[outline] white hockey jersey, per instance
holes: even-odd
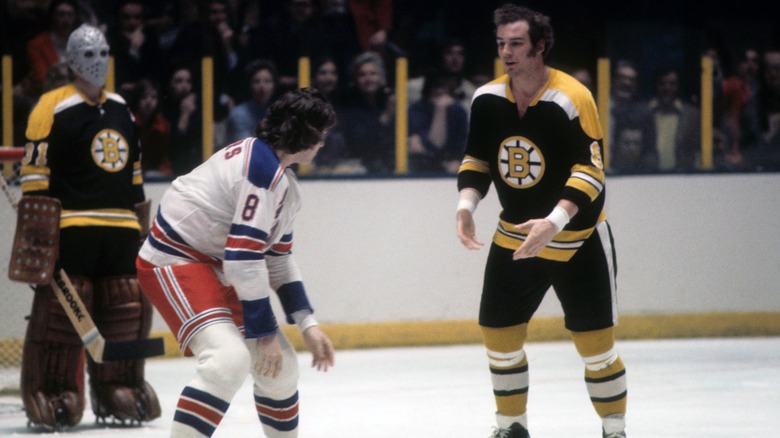
[[[273,333],[277,327],[270,304],[270,292],[275,289],[290,322],[292,313],[302,310],[311,311],[302,283],[300,274],[291,253],[293,238],[292,230],[294,218],[301,206],[299,185],[292,170],[283,168],[270,145],[257,138],[247,138],[220,150],[189,174],[177,178],[163,196],[149,236],[139,252],[140,257],[157,266],[191,263],[206,263],[224,274],[225,281],[234,287],[243,308],[246,337],[257,337]]]

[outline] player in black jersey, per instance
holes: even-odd
[[[44,94],[30,114],[21,177],[23,195],[42,195],[59,199],[61,206],[59,262],[70,277],[101,333],[109,340],[130,340],[147,338],[151,327],[152,307],[138,287],[134,265],[143,228],[135,209],[145,201],[140,164],[140,146],[131,112],[120,96],[103,90],[108,67],[109,46],[100,30],[85,24],[71,33],[66,47],[66,58],[75,78],[73,82]],[[73,426],[80,422],[85,404],[84,379],[85,354],[81,340],[71,325],[49,286],[37,286],[24,345],[21,387],[26,413],[31,424],[46,428]],[[160,406],[154,390],[144,379],[144,360],[127,360],[98,363],[87,357],[92,408],[97,418],[136,422],[148,421],[160,416]]]
[[[528,323],[551,285],[561,303],[565,317],[565,324],[585,365],[585,380],[592,403],[602,422],[603,436],[610,438],[625,437],[625,417],[627,394],[625,368],[614,346],[614,327],[617,322],[615,287],[615,255],[604,209],[605,191],[602,157],[602,135],[595,103],[587,88],[565,73],[547,66],[544,61],[554,42],[553,30],[548,17],[526,8],[507,4],[494,11],[498,52],[507,73],[476,90],[472,103],[468,143],[458,175],[460,198],[457,213],[457,234],[465,247],[476,250],[483,245],[476,237],[473,210],[494,184],[502,209],[487,261],[479,315],[479,320],[487,352],[497,410],[497,426],[493,437],[528,438],[526,411],[528,396],[528,361],[524,352]]]

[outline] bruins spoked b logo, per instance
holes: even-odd
[[[503,141],[499,153],[499,168],[502,178],[506,183],[515,188],[528,188],[536,184],[541,178],[544,172],[545,167],[544,158],[539,150],[531,141],[524,137],[518,136],[512,136]]]
[[[117,172],[122,170],[127,164],[129,160],[129,149],[128,144],[124,137],[117,131],[110,129],[103,129],[94,138],[91,147],[92,156],[96,164],[108,172]]]

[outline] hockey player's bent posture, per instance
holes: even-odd
[[[144,290],[176,336],[183,352],[197,357],[196,374],[181,393],[174,416],[171,437],[199,437],[212,435],[248,374],[252,375],[255,406],[263,429],[267,437],[296,437],[298,428],[298,364],[295,352],[277,325],[270,302],[270,291],[277,293],[289,323],[296,322],[313,357],[312,366],[325,372],[333,364],[334,351],[330,340],[317,325],[291,250],[293,239],[293,220],[301,205],[298,182],[290,166],[296,163],[309,164],[322,146],[327,131],[335,122],[335,111],[313,89],[288,92],[277,100],[257,128],[257,138],[246,138],[225,147],[187,175],[177,178],[163,196],[150,235],[140,251],[137,263],[139,279]]]
[[[23,195],[46,195],[61,201],[59,262],[70,277],[101,333],[109,339],[126,341],[147,338],[151,327],[152,306],[140,291],[136,277],[135,263],[142,228],[134,208],[145,199],[140,164],[140,150],[135,125],[128,107],[120,96],[103,90],[108,69],[108,43],[98,28],[84,25],[71,32],[66,49],[67,62],[75,77],[73,82],[44,94],[29,116],[26,150],[21,173]],[[24,344],[21,386],[26,414],[31,425],[49,428],[77,425],[82,418],[85,401],[83,376],[85,355],[81,341],[49,286],[37,286]],[[152,420],[160,415],[159,402],[153,389],[144,379],[144,359],[97,363],[87,357],[92,408],[97,418],[136,422]]]

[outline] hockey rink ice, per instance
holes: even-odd
[[[449,346],[336,351],[336,366],[325,374],[311,370],[309,353],[300,353],[300,438],[488,438],[495,423],[487,362],[481,345]],[[629,389],[628,438],[699,438],[780,437],[780,337],[757,338],[687,339],[619,341],[617,346],[627,366]],[[531,342],[526,347],[530,368],[529,425],[532,438],[600,438],[600,425],[588,399],[582,378],[582,365],[571,342]],[[193,359],[151,359],[147,366],[147,378],[159,395],[163,411],[162,417],[138,428],[97,426],[88,406],[81,426],[56,433],[43,435],[29,431],[22,411],[11,412],[19,397],[0,396],[0,436],[167,437],[179,392],[194,372]],[[253,409],[250,380],[246,380],[214,437],[233,438],[262,437],[261,427]]]

